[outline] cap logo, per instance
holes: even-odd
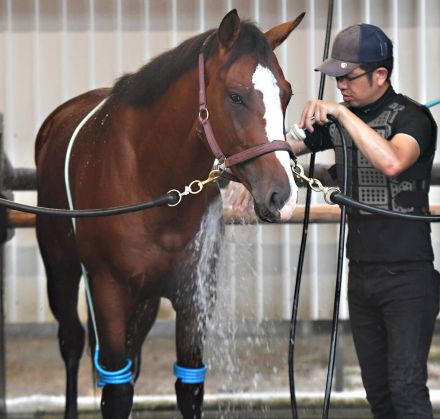
[[[340,64],[341,68],[345,69],[346,68],[348,64],[344,62],[343,62]]]

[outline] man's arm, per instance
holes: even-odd
[[[416,139],[409,135],[402,133],[396,134],[390,141],[386,140],[343,105],[330,101],[310,100],[302,113],[299,126],[313,132],[313,123],[317,123],[322,125],[329,122],[327,116],[332,114],[343,125],[355,143],[362,155],[378,170],[388,177],[393,177],[398,175],[414,164],[420,155],[420,148]]]

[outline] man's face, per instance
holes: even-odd
[[[374,75],[375,75],[376,70],[368,72],[360,68],[357,68],[345,76],[335,78],[336,80],[337,86],[343,97],[344,102],[353,107],[362,107],[374,102],[381,96],[382,91],[379,85],[377,85]],[[370,74],[374,77],[371,83],[367,74]]]

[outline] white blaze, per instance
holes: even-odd
[[[273,74],[269,69],[258,64],[252,78],[254,88],[262,93],[265,110],[264,118],[266,122],[265,128],[268,141],[280,140],[284,140],[283,125],[283,114],[279,94],[279,88],[276,80]],[[286,220],[290,218],[295,208],[298,188],[294,181],[292,171],[290,167],[290,157],[288,151],[275,151],[276,156],[285,170],[289,180],[291,193],[289,198],[280,212],[281,220]]]

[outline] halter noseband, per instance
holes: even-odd
[[[230,156],[226,157],[222,151],[215,138],[209,118],[209,112],[207,107],[205,81],[205,62],[203,50],[209,40],[215,32],[206,39],[199,54],[198,62],[199,78],[199,112],[198,117],[199,129],[199,133],[204,135],[212,152],[218,161],[220,168],[227,168],[245,162],[274,151],[283,150],[288,152],[292,160],[296,161],[296,157],[290,145],[285,140],[276,140],[266,143],[254,146]]]

